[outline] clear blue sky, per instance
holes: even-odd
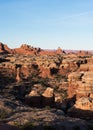
[[[88,49],[93,50],[93,0],[0,0],[0,41],[6,44],[11,48],[18,47],[23,43],[26,43],[31,45],[35,47],[39,47],[49,49],[55,49],[59,47],[60,47],[64,49]]]

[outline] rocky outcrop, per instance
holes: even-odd
[[[0,52],[1,54],[5,54],[12,53],[12,50],[6,45],[0,42]]]
[[[1,43],[0,46],[0,52],[1,50],[0,59],[0,95],[10,100],[5,102],[1,97],[2,101],[0,99],[1,108],[0,106],[1,115],[2,111],[6,114],[7,112],[7,115],[2,115],[6,118],[11,117],[9,116],[16,113],[20,109],[24,110],[23,106],[20,106],[21,102],[26,108],[28,104],[30,107],[34,107],[33,109],[37,107],[38,109],[42,108],[49,108],[45,106],[50,106],[50,109],[53,107],[57,109],[62,109],[65,113],[69,112],[74,113],[70,111],[73,109],[76,113],[74,114],[78,113],[77,110],[82,110],[79,112],[83,113],[84,111],[88,112],[89,110],[90,118],[92,114],[90,114],[93,110],[92,109],[93,90],[93,58],[92,54],[91,54],[87,52],[78,52],[73,53],[71,52],[67,54],[60,48],[57,49],[59,50],[43,50],[39,48],[35,48],[29,45],[24,44],[19,48],[14,49],[10,49],[5,45]],[[59,111],[55,114],[61,114],[64,112]],[[85,103],[85,105],[83,105],[83,99]],[[18,102],[18,104],[13,104],[14,101],[14,103]],[[17,111],[14,111],[14,107],[17,110]],[[79,104],[79,102],[82,102],[82,103]],[[80,114],[76,114],[79,115],[80,117]],[[29,110],[28,107],[27,110]],[[86,115],[88,115],[87,112]],[[8,101],[8,106],[7,104]],[[6,110],[7,107],[7,111]]]
[[[93,78],[92,78],[93,76],[93,72],[91,71],[87,71],[89,72],[85,72],[83,78],[82,76],[82,81],[88,83],[93,83]]]
[[[65,129],[69,130],[70,127],[71,129],[72,130],[73,130],[73,126],[77,126],[78,124],[78,127],[82,128],[82,124],[85,128],[87,124],[88,126],[87,121],[85,121],[80,119],[68,117],[66,117],[63,111],[58,109],[46,107],[41,109],[42,108],[32,108],[24,104],[23,103],[8,97],[8,99],[7,99],[2,96],[0,99],[2,99],[2,102],[6,103],[1,105],[3,106],[5,105],[6,112],[8,107],[12,112],[8,116],[8,117],[1,119],[0,117],[0,130],[20,130],[14,126],[21,127],[21,129],[31,129],[35,130],[48,128],[46,129],[52,129],[52,128],[56,130],[62,129],[63,128],[67,128]],[[34,93],[29,93],[32,95],[36,95],[36,93],[32,92]]]
[[[52,88],[48,88],[41,94],[36,91],[38,90],[32,90],[29,94],[25,96],[25,103],[33,107],[40,107],[38,108],[48,106],[53,107],[55,102],[54,101],[55,97],[54,99],[54,92]]]
[[[29,94],[25,96],[25,103],[32,107],[42,107],[41,100],[42,102],[42,98],[40,94],[38,94],[36,90],[32,90]]]
[[[81,64],[80,67],[80,71],[89,71],[89,65],[87,64]]]
[[[92,55],[91,54],[91,52],[87,51],[85,51],[81,50],[77,52],[77,55],[80,56],[84,56],[84,57]]]
[[[19,82],[21,81],[20,72],[20,68],[17,68],[16,71],[16,81]]]
[[[54,90],[53,89],[48,87],[44,92],[42,95],[42,106],[49,106],[53,107],[55,103],[55,101]]]
[[[20,48],[17,48],[13,50],[15,54],[19,54],[32,55],[36,55],[41,52],[41,49],[39,48],[35,48],[31,46],[26,44],[22,44]]]
[[[69,97],[73,97],[75,94],[76,98],[76,102],[74,106],[70,109],[69,109],[68,113],[70,116],[79,117],[85,119],[92,119],[93,117],[93,106],[92,108],[93,104],[93,72],[91,71],[85,70],[82,72],[78,72],[80,73],[74,72],[68,75],[69,86],[68,93]],[[88,64],[87,66],[89,67]]]
[[[75,95],[77,95],[77,90],[79,86],[79,83],[82,83],[80,81],[82,80],[83,72],[81,73],[73,72],[69,74],[68,77],[69,84],[68,93],[68,97],[70,98],[74,96]]]
[[[93,99],[89,97],[85,97],[87,98],[83,97],[79,99],[78,99],[75,104],[74,107],[78,109],[87,110],[93,111]]]
[[[75,115],[73,116],[75,117],[79,117],[85,119],[93,119],[93,98],[87,97],[83,97],[79,99],[78,99],[73,107],[68,110],[68,114],[71,116]]]
[[[93,82],[93,78],[92,80],[93,74],[93,72],[91,71],[86,72],[84,73],[85,72],[75,73],[75,72],[70,74],[69,76],[68,74],[69,88],[68,95],[70,96],[73,95],[71,96],[77,95],[77,99],[78,98],[82,96],[88,96],[93,93],[93,84],[92,86]]]
[[[56,51],[57,54],[62,54],[66,52],[64,51],[63,51],[59,46],[58,49]]]

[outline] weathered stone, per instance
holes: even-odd
[[[83,97],[77,100],[75,105],[70,109],[68,111],[68,115],[81,118],[86,119],[93,119],[93,99],[88,97],[84,98],[86,97]]]
[[[85,72],[83,78],[82,76],[82,81],[85,82],[89,83],[88,82],[90,83],[91,81],[93,84],[93,77],[92,79],[93,75],[93,72],[91,71],[87,71],[89,72]]]
[[[41,95],[38,94],[36,90],[32,90],[29,94],[25,96],[25,103],[29,105],[29,106],[36,107],[41,107],[42,106],[41,102],[42,98]]]
[[[53,89],[48,87],[44,92],[42,95],[43,96],[42,101],[42,105],[45,106],[54,106],[54,101],[55,103],[54,99],[55,101],[54,96],[54,90]]]
[[[92,92],[89,96],[89,97],[93,99],[93,94]]]
[[[87,64],[81,64],[79,70],[82,71],[89,71],[89,65]]]
[[[88,110],[93,111],[93,99],[88,97],[84,98],[86,97],[83,97],[77,100],[75,106],[74,104],[75,108],[84,110]]]
[[[71,82],[76,81],[80,81],[83,75],[82,71],[81,73],[73,72],[69,74],[68,77],[68,81]]]

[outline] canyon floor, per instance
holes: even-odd
[[[0,130],[58,130],[93,130],[93,53],[89,51],[75,51],[77,52],[71,51],[67,52],[59,48],[56,50],[44,50],[40,48],[35,48],[28,45],[24,44],[19,48],[14,49],[10,49],[6,44],[0,43]]]

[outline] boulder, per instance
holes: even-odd
[[[25,103],[30,106],[33,107],[41,107],[42,106],[41,102],[42,98],[41,95],[38,94],[36,90],[32,90],[29,94],[25,96]]]
[[[44,93],[42,95],[42,105],[45,106],[52,106],[50,107],[54,106],[55,101],[54,94],[54,89],[49,87],[44,91]]]
[[[53,97],[54,96],[54,92],[53,88],[48,87],[44,92],[42,95],[43,96],[49,98]]]

